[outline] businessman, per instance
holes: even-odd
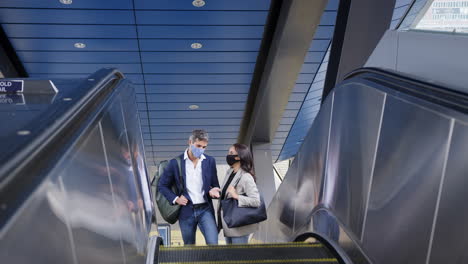
[[[208,145],[209,136],[207,132],[203,130],[194,130],[188,141],[188,147],[183,154],[179,156],[181,161],[181,168],[183,183],[180,182],[178,163],[175,159],[171,160],[161,176],[158,186],[158,190],[170,201],[174,204],[182,205],[179,216],[179,223],[183,239],[185,245],[195,244],[197,226],[199,227],[204,237],[207,244],[218,244],[218,232],[214,214],[214,208],[212,202],[212,198],[219,198],[219,184],[217,174],[215,159],[213,157],[203,154]],[[175,182],[178,187],[183,185],[183,190],[178,190],[180,195],[174,193],[171,189]]]

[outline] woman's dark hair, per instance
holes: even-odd
[[[247,145],[237,143],[233,145],[233,146],[238,154],[239,159],[240,157],[240,162],[242,170],[251,174],[254,179],[255,182],[256,180],[255,173],[253,163],[253,158],[252,154],[250,150]]]

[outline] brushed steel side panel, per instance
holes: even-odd
[[[418,106],[406,102],[389,95],[386,100],[386,104],[379,142],[363,239],[363,245],[372,260],[376,263],[388,264],[401,263],[424,263],[427,254],[440,181],[442,173],[450,127],[450,120]]]
[[[314,122],[299,151],[295,161],[298,165],[298,179],[296,192],[292,192],[297,199],[295,208],[294,225],[294,230],[300,229],[305,224],[309,222],[312,209],[321,202],[323,191],[323,176],[325,171],[325,167],[330,129],[330,120],[334,106],[334,95],[333,93],[328,96]]]
[[[71,150],[69,155],[64,159],[67,161],[64,165],[65,169],[62,173],[64,187],[67,192],[67,202],[66,207],[75,244],[78,263],[124,263],[120,240],[120,230],[121,226],[118,220],[118,214],[113,205],[112,187],[109,180],[104,151],[100,133],[99,126],[95,126],[87,137],[82,137],[75,147]]]
[[[121,237],[125,258],[127,263],[135,263],[143,261],[141,254],[145,251],[146,244],[148,239],[145,223],[145,210],[140,187],[141,183],[134,171],[132,159],[132,154],[129,148],[129,144],[120,102],[118,98],[107,110],[100,123],[102,128],[102,135],[106,152],[106,161],[108,165],[114,202],[117,213],[115,221],[119,223],[119,233]]]
[[[467,160],[468,154],[468,125],[459,122],[455,122],[445,175],[439,206],[430,258],[430,264],[441,263],[468,263],[468,251],[465,249],[468,244],[468,230],[466,226],[468,222],[468,209],[467,196],[468,176],[467,178],[468,166]]]
[[[361,236],[372,171],[384,101],[385,94],[373,88],[360,84],[353,83],[336,88],[330,142],[327,162],[326,191],[324,199],[324,203],[333,210],[342,223],[353,233],[354,237],[360,240]]]
[[[27,202],[26,205],[16,217],[8,230],[3,229],[4,234],[0,237],[0,263],[35,263],[39,264],[58,263],[75,263],[73,257],[71,241],[69,235],[66,224],[66,219],[63,210],[65,203],[63,199],[64,193],[57,181],[48,179],[42,185],[30,198]]]

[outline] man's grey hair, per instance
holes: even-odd
[[[190,141],[195,142],[196,140],[201,141],[209,141],[209,137],[208,133],[204,130],[193,130],[191,136],[189,138]]]

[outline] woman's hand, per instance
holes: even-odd
[[[227,194],[228,192],[234,200],[235,199],[238,200],[239,196],[236,191],[236,189],[232,186],[230,185],[227,190]]]
[[[213,187],[215,188],[212,188],[209,192],[210,197],[213,198],[217,199],[221,197],[220,196],[221,189],[217,187]]]

